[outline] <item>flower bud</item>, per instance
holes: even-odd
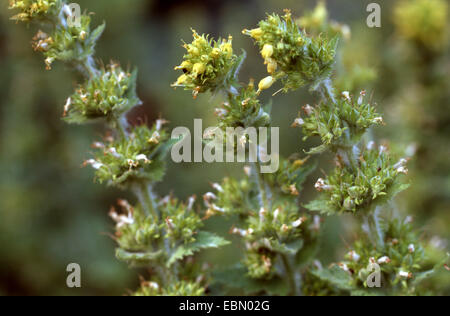
[[[258,93],[264,90],[266,90],[270,88],[274,83],[276,81],[272,76],[268,76],[260,81],[258,87]]]
[[[203,74],[205,72],[206,68],[205,64],[201,63],[197,63],[195,64],[194,64],[193,68],[193,72],[198,75],[201,74]]]
[[[274,50],[273,46],[269,44],[265,44],[262,49],[261,52],[262,57],[267,60],[268,58],[272,57]]]

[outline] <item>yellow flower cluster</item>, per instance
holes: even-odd
[[[193,94],[195,98],[201,92],[205,92],[209,90],[213,91],[226,86],[230,84],[234,77],[230,72],[235,65],[238,58],[233,54],[232,41],[232,37],[216,41],[209,39],[208,36],[200,35],[193,29],[193,35],[194,39],[192,43],[182,45],[188,52],[184,56],[184,61],[178,66],[174,70],[181,70],[184,72],[172,86],[175,87],[184,87],[189,90],[193,90]]]
[[[21,11],[10,19],[18,21],[23,21],[27,22],[32,20],[34,18],[43,17],[48,14],[50,10],[55,9],[55,13],[61,2],[60,0],[9,0],[9,9],[16,9]]]
[[[249,30],[244,28],[243,34],[250,36],[259,47],[261,56],[263,57],[269,76],[261,80],[259,84],[259,92],[266,89],[270,88],[276,80],[281,80],[284,86],[283,91],[295,90],[307,84],[316,84],[328,77],[331,71],[334,60],[337,38],[329,39],[321,36],[314,38],[308,37],[306,33],[301,30],[292,17],[290,10],[285,10],[285,14],[282,17],[275,14],[267,16],[267,19],[260,22],[257,28]]]

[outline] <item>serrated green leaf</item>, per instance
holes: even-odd
[[[348,272],[346,272],[339,267],[335,265],[333,267],[326,269],[315,270],[311,273],[323,281],[327,282],[341,290],[351,291],[354,287],[352,285],[352,279]]]
[[[106,27],[106,23],[105,22],[99,26],[93,31],[92,32],[88,40],[87,41],[88,45],[96,46],[95,45],[96,43],[100,37],[103,33]]]
[[[156,252],[129,252],[123,249],[119,248],[117,249],[116,250],[116,258],[119,260],[127,262],[135,266],[138,265],[147,265],[152,262],[153,262],[161,257],[163,253],[161,250]]]
[[[236,290],[242,291],[243,294],[248,295],[255,295],[262,294],[286,296],[289,292],[288,282],[282,278],[276,277],[269,279],[253,279],[247,275],[247,268],[240,264],[234,266],[221,271],[214,272],[214,283],[223,285],[227,288],[232,289],[234,294]]]
[[[318,199],[310,202],[303,206],[307,209],[311,211],[317,211],[323,214],[331,215],[332,211],[327,201],[328,200]]]
[[[214,248],[218,248],[230,244],[230,242],[223,238],[212,233],[208,232],[199,232],[196,236],[196,241],[188,244],[179,246],[171,256],[168,261],[167,264],[169,267],[175,262],[182,259],[187,256],[190,256],[199,251],[203,249]]]

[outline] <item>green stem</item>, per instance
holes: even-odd
[[[142,183],[138,183],[135,187],[135,193],[144,209],[144,210],[147,215],[151,215],[155,220],[159,219],[158,213],[152,200],[152,197],[149,195],[148,186],[145,182],[140,182]]]
[[[267,210],[268,210],[269,205],[267,197],[267,195],[264,184],[264,180],[260,172],[260,164],[257,162],[253,163],[252,164],[252,172],[254,179],[254,180],[257,185],[259,193],[259,201],[260,207],[262,207]]]
[[[332,103],[336,105],[337,102],[336,101],[334,90],[330,79],[326,79],[320,84],[319,89],[320,92],[323,98],[326,99],[330,100]]]
[[[282,260],[286,275],[287,280],[290,288],[290,295],[296,296],[300,296],[299,295],[300,286],[298,285],[297,284],[295,275],[288,258],[285,254],[280,254],[280,256]]]

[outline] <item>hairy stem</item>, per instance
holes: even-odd
[[[289,284],[290,289],[290,293],[288,294],[295,296],[299,296],[300,294],[300,286],[301,285],[297,284],[297,279],[293,270],[290,262],[288,257],[284,254],[280,254],[281,259],[283,264],[287,280]]]

